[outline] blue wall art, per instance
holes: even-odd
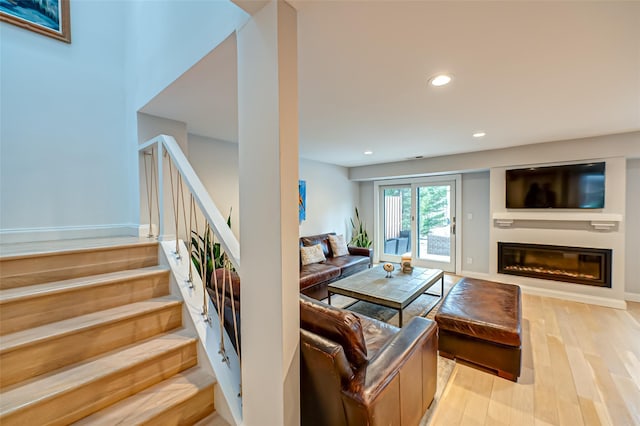
[[[306,182],[303,180],[299,180],[299,186],[298,184],[299,194],[299,198],[298,202],[299,210],[299,223],[306,219]]]
[[[42,34],[70,43],[71,41],[70,35],[69,0],[0,0],[0,21],[4,21],[35,32]]]

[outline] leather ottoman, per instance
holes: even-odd
[[[521,295],[519,286],[463,277],[451,290],[443,302],[435,318],[439,328],[439,350],[441,356],[465,360],[496,371],[499,376],[514,381],[520,376],[521,366]]]

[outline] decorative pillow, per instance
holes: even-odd
[[[301,261],[303,266],[306,265],[322,262],[326,260],[322,247],[320,244],[309,246],[304,246],[300,248],[301,256]]]
[[[343,256],[349,254],[347,246],[344,235],[329,235],[328,237],[333,252],[333,256],[336,257]]]
[[[326,234],[321,234],[321,235],[309,237],[302,237],[301,240],[303,246],[310,246],[318,244],[322,246],[325,258],[332,257],[332,254],[330,249],[330,245]]]

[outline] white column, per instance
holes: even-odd
[[[286,2],[273,0],[266,4],[238,33],[239,159],[240,185],[240,229],[242,293],[241,312],[242,317],[243,415],[245,425],[299,425],[299,304],[298,227],[297,208],[298,146],[297,57],[296,11]]]

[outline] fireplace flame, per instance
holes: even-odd
[[[503,268],[508,271],[534,273],[550,275],[557,276],[562,276],[575,278],[597,280],[601,278],[596,275],[558,269],[550,269],[546,267],[540,266],[529,266],[513,265],[509,265]]]

